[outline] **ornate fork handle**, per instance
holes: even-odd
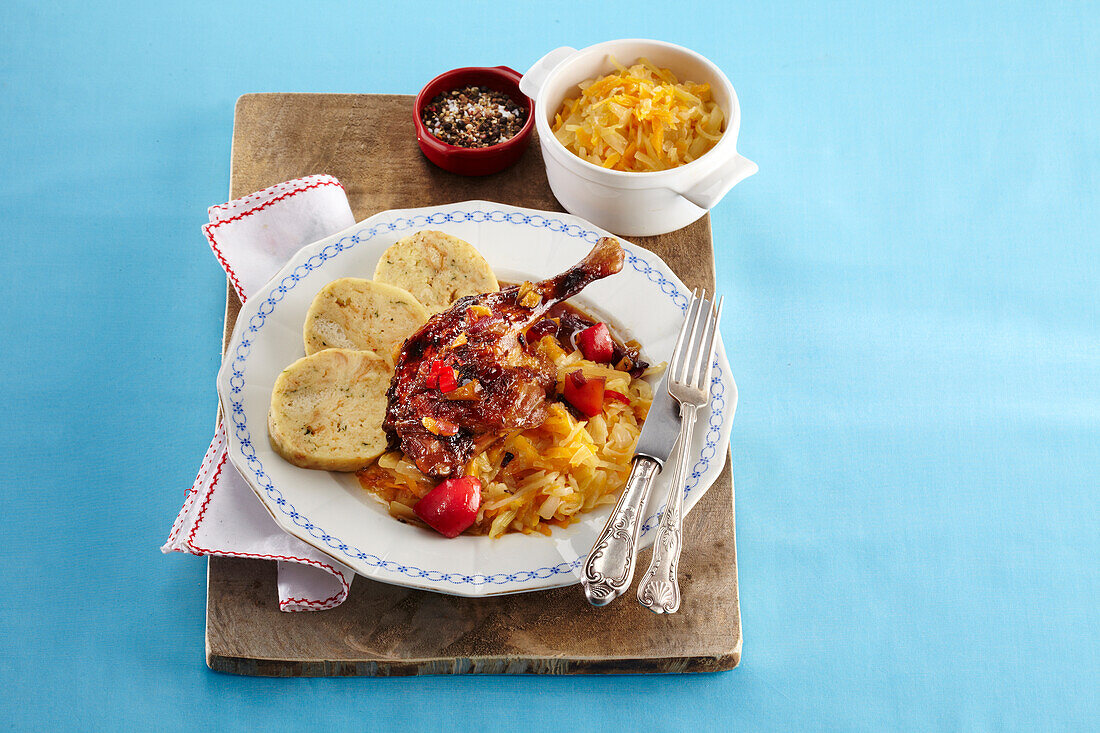
[[[603,606],[622,594],[629,586],[633,575],[640,527],[641,512],[653,478],[660,470],[657,461],[646,456],[639,455],[635,459],[624,490],[584,565],[581,581],[587,598],[592,605]]]
[[[675,479],[670,485],[665,507],[654,543],[650,566],[639,584],[638,599],[641,604],[656,613],[676,613],[680,604],[680,593],[677,576],[677,569],[683,543],[682,532],[684,486],[687,476],[689,444],[696,418],[696,406],[682,403],[680,437],[674,459],[677,467]]]

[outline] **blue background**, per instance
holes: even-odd
[[[658,730],[731,724],[750,729],[1078,729],[1097,725],[1100,682],[1098,480],[1100,473],[1100,98],[1100,11],[1090,3],[675,3],[634,0],[600,11],[597,4],[322,3],[72,3],[5,2],[0,8],[0,297],[3,307],[3,561],[0,565],[0,718],[20,728],[135,726],[164,729],[404,726],[586,728],[611,719]],[[213,429],[224,280],[199,231],[207,206],[226,197],[233,105],[238,94],[257,91],[414,92],[435,73],[452,66],[509,64],[522,70],[548,49],[634,35],[680,42],[716,60],[736,85],[744,112],[739,148],[762,167],[712,212],[720,282],[728,308],[723,330],[741,396],[733,436],[744,637],[744,663],[731,673],[688,677],[270,680],[214,675],[203,664],[204,561],[157,553]]]

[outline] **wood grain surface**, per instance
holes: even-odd
[[[275,563],[215,557],[209,558],[206,643],[207,661],[213,670],[241,674],[287,676],[401,675],[467,673],[592,673],[703,672],[731,669],[739,663],[742,644],[737,582],[732,479],[728,456],[725,471],[685,520],[685,552],[681,563],[682,607],[674,616],[656,616],[635,602],[633,590],[605,608],[590,607],[578,586],[523,594],[472,599],[407,589],[357,577],[345,604],[324,612],[284,613],[278,610]],[[231,167],[231,197],[238,197],[285,180],[316,173],[334,174],[344,185],[357,221],[384,210],[479,199],[562,212],[546,182],[537,138],[518,165],[491,177],[471,178],[446,173],[425,160],[417,147],[412,121],[412,96],[395,95],[252,94],[241,97],[236,106]],[[714,260],[708,216],[686,228],[663,236],[630,239],[663,258],[689,287],[715,288]],[[228,342],[240,305],[232,288],[227,288],[224,344]],[[637,580],[649,562],[648,549],[639,556]]]

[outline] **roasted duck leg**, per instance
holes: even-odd
[[[424,474],[436,477],[462,476],[468,459],[506,432],[538,426],[547,416],[547,401],[556,379],[555,368],[526,347],[538,341],[539,322],[551,306],[575,295],[590,283],[621,271],[625,254],[616,239],[602,238],[582,261],[555,277],[536,283],[527,282],[495,292],[463,297],[448,310],[433,316],[421,329],[406,340],[397,359],[395,373],[388,391],[388,407],[383,426],[393,446],[399,446]]]

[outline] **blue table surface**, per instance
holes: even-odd
[[[1100,682],[1100,482],[1100,6],[1094,3],[667,3],[644,1],[602,3],[538,3],[103,3],[4,2],[0,9],[0,200],[3,325],[3,560],[0,573],[0,717],[15,728],[283,729],[292,727],[588,729],[612,719],[633,728],[912,730],[1081,729],[1097,726]],[[212,431],[225,281],[200,232],[207,206],[225,200],[234,100],[242,93],[268,91],[415,93],[435,73],[454,66],[507,64],[522,70],[551,48],[622,37],[656,37],[688,45],[717,61],[738,88],[743,113],[739,149],[761,167],[712,212],[721,293],[728,297],[723,333],[741,395],[732,438],[745,655],[738,670],[714,675],[583,678],[256,679],[214,674],[203,665],[204,560],[158,552]]]

